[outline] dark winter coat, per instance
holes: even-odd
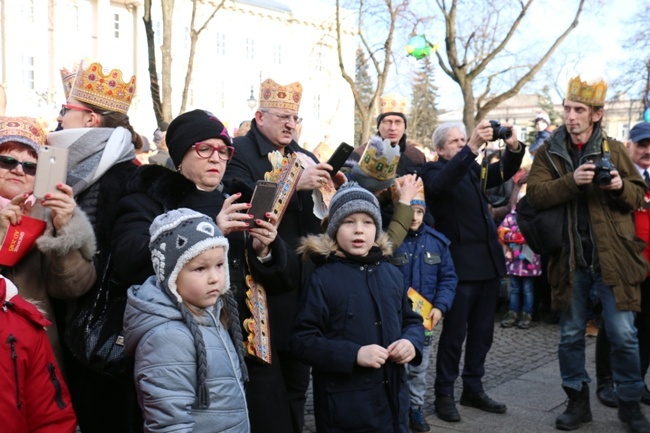
[[[621,142],[608,138],[612,162],[622,178],[623,186],[620,191],[605,191],[592,184],[581,186],[576,185],[573,175],[575,168],[568,151],[570,140],[566,127],[562,126],[556,130],[536,154],[528,179],[527,194],[529,203],[535,208],[540,210],[566,203],[564,243],[559,253],[549,258],[548,267],[548,280],[552,290],[553,307],[561,311],[568,306],[572,296],[574,273],[577,264],[576,251],[581,243],[577,227],[578,196],[586,194],[590,230],[597,259],[604,284],[612,286],[618,310],[640,311],[640,283],[646,278],[647,262],[643,254],[645,243],[635,235],[633,211],[643,206],[646,185]],[[580,163],[590,160],[596,161],[602,158],[602,137],[598,126],[585,146]]]
[[[251,192],[254,188],[256,181],[264,179],[265,173],[273,170],[268,158],[268,154],[276,150],[275,146],[260,132],[254,119],[251,125],[251,129],[245,136],[235,138],[232,143],[236,150],[233,158],[230,162],[223,179],[224,184],[234,191],[239,189],[238,185],[245,184]],[[312,190],[308,191],[296,191],[292,197],[278,228],[278,234],[293,250],[297,247],[300,239],[310,234],[319,233],[321,221],[314,215],[313,210]],[[289,337],[299,298],[299,291],[297,290],[269,299],[269,310],[271,329],[271,336],[273,343],[278,350],[289,350]],[[311,153],[302,148],[293,140],[285,149],[289,152],[299,152],[308,156],[318,164],[318,159]],[[301,263],[298,267],[294,268],[297,275],[304,281],[311,267]]]
[[[456,287],[458,280],[449,248],[450,241],[443,235],[424,223],[415,231],[410,230],[401,246],[394,252],[391,262],[399,268],[407,283],[430,302],[444,314],[451,308],[455,295]]]
[[[304,244],[304,254],[316,261],[317,267],[311,274],[303,292],[292,338],[292,349],[295,356],[312,366],[314,405],[318,433],[343,432],[408,433],[409,390],[404,366],[388,361],[379,369],[361,367],[355,362],[361,346],[376,344],[385,347],[400,339],[408,339],[416,349],[416,356],[410,364],[420,365],[424,334],[421,317],[413,311],[406,295],[408,286],[398,269],[389,263],[384,256],[390,248],[385,234],[378,242],[382,249],[376,247],[364,258],[347,258],[338,250],[334,241],[326,235],[310,236]]]
[[[0,423],[3,432],[20,433],[74,433],[76,426],[76,419],[67,388],[56,362],[55,357],[43,327],[51,324],[36,307],[17,295],[17,288],[11,283],[0,277],[0,384]]]
[[[498,278],[506,275],[505,259],[501,245],[498,240],[496,226],[490,214],[486,197],[480,186],[480,166],[475,160],[477,156],[469,146],[464,146],[450,161],[442,158],[435,162],[427,162],[420,173],[424,184],[427,207],[434,217],[436,229],[445,235],[451,242],[450,248],[459,281],[481,281]],[[518,170],[525,153],[522,144],[522,148],[516,153],[506,149],[501,163],[503,167],[503,179],[499,161],[488,165],[487,188],[497,186],[511,178]]]
[[[117,213],[118,217],[113,235],[112,249],[115,271],[120,282],[127,287],[136,284],[141,284],[154,273],[149,246],[150,235],[149,228],[155,217],[167,211],[184,207],[189,208],[213,218],[220,212],[225,198],[225,191],[217,189],[211,192],[197,190],[196,185],[181,174],[157,165],[146,165],[137,169],[128,187],[130,194],[120,201]],[[245,292],[247,288],[245,284],[246,262],[245,254],[247,250],[252,274],[265,287],[267,294],[273,295],[297,288],[298,278],[294,271],[298,266],[298,257],[279,236],[271,245],[272,260],[263,265],[257,258],[250,242],[245,242],[242,232],[234,232],[227,236],[230,246],[228,257],[232,290],[236,297],[240,308],[240,319],[245,319],[251,315],[245,307]]]

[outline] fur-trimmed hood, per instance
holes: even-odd
[[[345,256],[336,241],[326,234],[310,235],[301,239],[297,252],[302,255],[304,261],[310,259],[315,263],[320,264],[327,262],[327,258],[331,256],[335,256],[343,259]],[[383,256],[390,256],[394,250],[387,233],[382,232],[374,245],[380,249]]]

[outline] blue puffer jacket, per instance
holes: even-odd
[[[209,311],[205,311],[200,328],[204,339],[207,356],[207,382],[209,390],[209,405],[207,409],[195,409],[197,368],[196,363],[196,352],[192,334],[183,320],[180,310],[156,283],[156,279],[153,275],[141,286],[132,286],[128,292],[128,300],[124,319],[125,343],[127,351],[135,354],[135,378],[138,398],[145,420],[144,432],[205,433],[215,432],[246,433],[250,432],[245,396],[237,354],[227,331],[218,320],[221,300]]]
[[[409,230],[406,239],[393,255],[391,262],[398,267],[409,284],[444,314],[451,308],[455,295],[458,279],[449,248],[450,241],[443,235],[423,223],[417,231]]]

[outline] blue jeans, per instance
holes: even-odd
[[[422,351],[422,360],[419,366],[414,366],[406,363],[406,368],[409,386],[410,406],[412,408],[418,408],[423,407],[426,390],[426,376],[431,356],[433,344],[431,343],[427,345],[424,345]]]
[[[634,323],[635,312],[617,310],[612,288],[602,282],[601,274],[593,272],[588,268],[576,267],[573,290],[569,307],[561,313],[560,324],[561,337],[558,353],[563,386],[580,390],[584,381],[589,384],[590,380],[585,368],[585,332],[589,295],[591,290],[595,291],[602,305],[602,315],[611,343],[611,353],[612,373],[619,398],[625,401],[639,401],[644,385],[641,379],[637,333]]]
[[[510,298],[509,309],[510,311],[519,312],[520,293],[523,293],[523,307],[522,311],[525,313],[532,314],[534,295],[534,277],[522,277],[514,275],[510,275]]]

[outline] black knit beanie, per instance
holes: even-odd
[[[382,120],[386,117],[390,115],[398,116],[400,117],[404,120],[405,126],[405,130],[407,127],[407,119],[404,113],[398,112],[387,112],[380,114],[377,118],[377,128],[379,128],[379,126]]]
[[[218,118],[211,113],[205,110],[196,109],[192,111],[184,113],[176,117],[170,124],[167,130],[166,137],[166,143],[168,147],[170,156],[176,168],[180,165],[185,154],[194,144],[212,138],[221,138],[228,146],[232,145],[231,139],[225,126]]]

